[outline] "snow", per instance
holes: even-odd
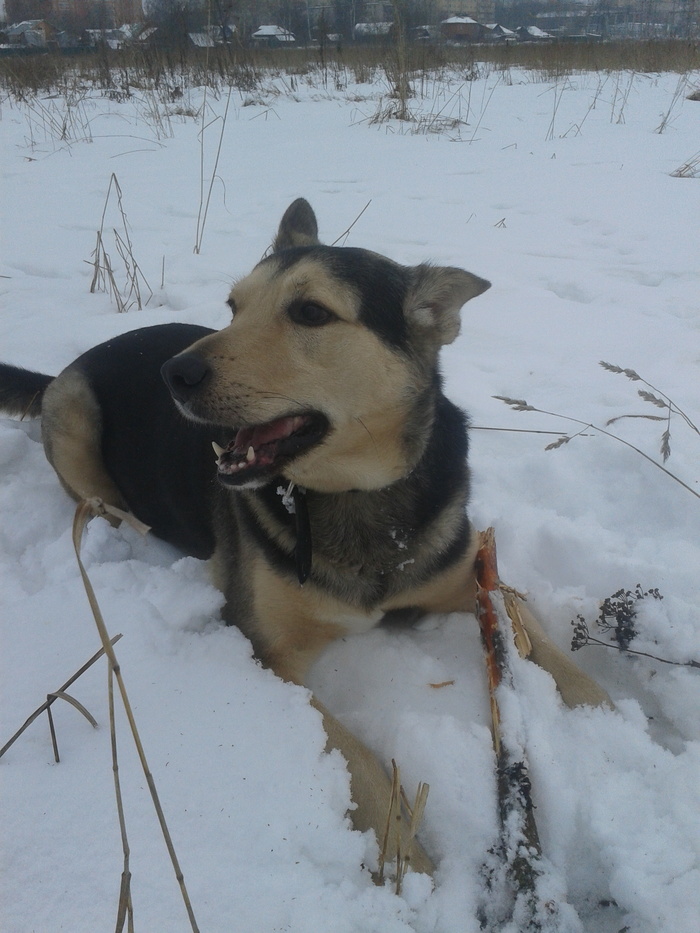
[[[700,502],[634,450],[590,428],[557,450],[543,450],[560,434],[623,415],[664,414],[636,396],[643,384],[601,369],[600,359],[636,371],[699,423],[700,379],[698,224],[700,181],[670,175],[696,152],[700,105],[685,99],[700,75],[582,74],[549,82],[529,72],[483,70],[473,82],[449,72],[419,85],[414,124],[371,120],[387,106],[386,84],[281,76],[250,93],[227,94],[208,93],[203,172],[200,178],[200,91],[186,91],[169,109],[148,90],[117,101],[95,93],[2,102],[3,205],[1,355],[5,361],[54,374],[90,345],[137,326],[175,320],[224,327],[228,285],[260,259],[288,202],[302,194],[315,206],[323,239],[332,243],[367,208],[342,242],[374,249],[408,265],[425,260],[462,266],[493,281],[491,290],[464,308],[462,335],[443,353],[446,389],[472,416],[473,520],[478,527],[495,526],[502,578],[524,592],[554,641],[568,648],[573,618],[583,614],[595,635],[599,602],[620,588],[658,587],[665,599],[641,601],[634,647],[680,662],[699,658]],[[395,756],[410,797],[421,779],[432,786],[421,837],[438,864],[434,891],[424,876],[409,875],[402,896],[371,882],[374,841],[350,829],[348,772],[338,752],[325,753],[322,726],[305,689],[283,683],[257,665],[243,636],[218,622],[221,599],[202,564],[132,530],[92,521],[84,540],[84,559],[111,634],[124,633],[116,651],[199,926],[209,932],[476,933],[484,889],[481,868],[497,837],[496,794],[483,661],[474,618],[433,616],[411,631],[372,631],[333,646],[316,666],[311,685],[327,705],[388,763]],[[554,890],[564,890],[572,908],[567,927],[593,933],[694,933],[700,913],[699,671],[587,646],[574,658],[612,694],[617,710],[563,708],[549,675],[525,661],[515,671],[540,832]],[[0,760],[2,815],[0,924],[6,933],[98,933],[114,929],[122,859],[112,780],[105,663],[101,659],[69,691],[97,718],[97,730],[60,699],[53,705],[61,762],[55,765],[45,717],[34,723]],[[43,456],[39,426],[0,420],[1,743],[100,647],[70,544],[73,507]],[[191,929],[122,712],[117,727],[137,930],[170,933]],[[91,291],[91,257],[113,172],[118,179],[135,257],[154,294],[146,308],[118,314],[110,294]],[[698,434],[674,414],[668,470],[699,492]],[[655,460],[665,423],[629,417],[608,428]],[[113,186],[104,222],[106,249],[119,269],[112,229],[124,230]],[[223,125],[223,136],[199,253],[194,253],[201,186],[207,196]],[[496,396],[513,397],[584,423],[507,408]],[[487,430],[483,427],[556,432],[551,435]]]

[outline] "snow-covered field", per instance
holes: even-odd
[[[64,98],[2,103],[3,213],[1,359],[54,374],[86,348],[121,331],[168,320],[225,326],[228,284],[262,257],[286,204],[301,194],[314,204],[326,243],[342,235],[370,201],[345,241],[410,264],[425,260],[462,266],[493,281],[493,289],[464,308],[462,336],[443,355],[448,394],[470,411],[475,426],[558,432],[551,435],[478,430],[472,433],[473,517],[477,527],[495,525],[502,577],[525,592],[555,641],[567,648],[577,614],[594,626],[600,601],[620,588],[658,587],[665,599],[641,601],[633,647],[680,662],[700,658],[700,500],[633,450],[592,430],[551,452],[544,445],[582,427],[544,414],[514,412],[493,396],[508,396],[600,426],[619,415],[665,415],[636,394],[644,384],[601,369],[600,360],[633,369],[700,423],[700,178],[671,176],[700,150],[700,103],[686,100],[700,75],[589,74],[548,82],[526,72],[488,73],[469,83],[455,74],[427,84],[410,105],[423,118],[413,124],[370,121],[387,103],[383,82],[335,88],[277,79],[278,94],[231,95],[225,124],[226,97],[210,95],[201,171],[200,123],[190,115],[164,112],[147,92],[119,102],[88,93],[67,112]],[[476,933],[484,889],[480,868],[497,835],[495,781],[483,663],[475,620],[469,616],[434,618],[408,632],[377,631],[333,647],[314,670],[313,689],[386,761],[397,758],[410,796],[421,779],[432,785],[422,836],[438,867],[433,891],[424,876],[409,876],[401,897],[374,885],[362,862],[373,859],[374,841],[350,829],[348,776],[339,753],[325,754],[322,727],[305,690],[282,683],[255,663],[244,637],[217,621],[221,601],[203,565],[150,538],[94,520],[85,538],[84,557],[111,634],[124,633],[116,649],[200,929],[212,933]],[[588,646],[575,657],[613,696],[617,710],[564,709],[548,676],[525,661],[517,667],[540,835],[555,878],[580,918],[565,929],[596,933],[695,933],[700,915],[700,671]],[[55,765],[45,715],[0,760],[2,820],[0,926],[5,933],[98,933],[114,929],[122,859],[111,768],[106,666],[102,659],[69,690],[98,719],[96,731],[66,702],[53,704],[61,761]],[[44,458],[38,424],[0,421],[0,597],[2,604],[0,744],[100,646],[70,544],[73,507]],[[117,734],[131,858],[135,929],[141,933],[180,933],[190,926],[124,719]],[[113,173],[119,185],[134,256],[153,293],[146,308],[119,314],[108,292],[91,292],[91,256]],[[700,494],[700,436],[674,413],[667,468]],[[656,460],[664,423],[636,417],[609,428]],[[119,282],[124,281],[113,230],[124,231],[113,182],[102,233]],[[206,198],[224,128],[203,235],[196,233],[202,183]],[[180,110],[202,106],[199,90],[177,101]]]

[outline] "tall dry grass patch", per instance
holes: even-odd
[[[700,67],[700,46],[685,40],[524,44],[509,46],[476,45],[461,47],[412,43],[400,38],[398,43],[389,42],[373,46],[325,45],[321,48],[269,49],[220,48],[206,50],[194,49],[184,52],[166,49],[106,51],[100,50],[73,55],[55,53],[0,58],[0,88],[18,99],[46,92],[60,92],[84,85],[123,96],[147,88],[165,92],[194,87],[233,88],[248,92],[258,90],[268,77],[285,75],[323,87],[331,83],[337,90],[350,83],[370,83],[379,74],[388,75],[393,87],[405,92],[412,81],[448,68],[471,74],[477,66],[506,71],[512,67],[534,71],[545,80],[582,72],[688,73]]]

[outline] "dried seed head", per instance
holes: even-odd
[[[571,624],[573,627],[573,634],[571,646],[571,650],[575,651],[580,649],[588,644],[590,635],[585,619],[582,615],[577,614],[577,621],[572,620]]]
[[[628,368],[623,368],[613,364],[603,361],[599,361],[599,365],[607,371],[614,373],[626,375],[631,381],[643,381],[637,372]]]
[[[657,407],[665,409],[669,407],[668,403],[664,400],[654,395],[650,392],[643,390],[638,390],[638,395],[644,400],[651,403]]]
[[[528,404],[525,400],[512,398],[501,396],[494,396],[492,397],[503,402],[515,410],[522,411],[536,411],[536,408]]]
[[[666,462],[669,458],[671,453],[670,442],[670,430],[667,429],[662,435],[660,451],[664,462]]]

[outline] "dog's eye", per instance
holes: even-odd
[[[235,300],[231,297],[229,297],[226,302],[230,309],[233,317],[236,314],[237,308]]]
[[[288,311],[290,317],[295,323],[309,327],[318,327],[323,326],[335,320],[336,316],[332,312],[320,305],[310,302],[299,302],[291,305]]]

